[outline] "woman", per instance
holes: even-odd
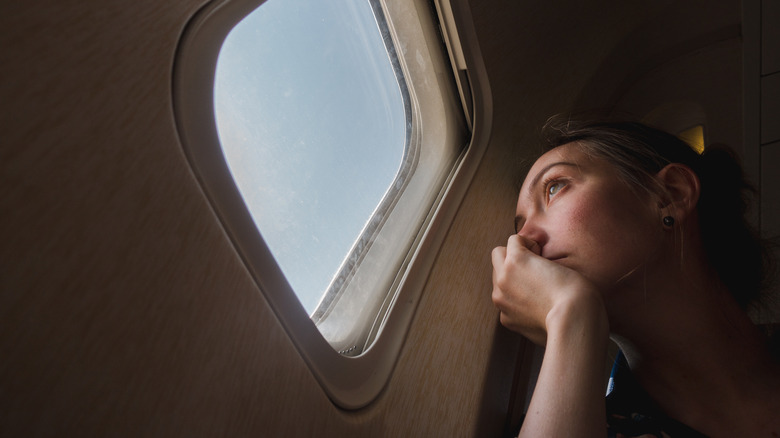
[[[635,123],[548,123],[549,149],[532,166],[517,198],[516,234],[493,252],[493,300],[500,312],[501,324],[546,347],[542,367],[520,436],[563,437],[649,436],[780,437],[780,368],[769,352],[764,334],[752,324],[744,309],[759,294],[762,283],[765,251],[744,218],[746,206],[743,174],[731,155],[718,148],[699,155],[676,137]],[[603,377],[610,336],[622,350],[612,375],[618,380],[605,405]]]

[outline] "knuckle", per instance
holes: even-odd
[[[502,291],[509,288],[510,284],[509,274],[505,271],[503,271],[496,274],[495,286]]]
[[[504,302],[504,296],[503,292],[500,288],[496,287],[494,287],[491,296],[491,298],[495,306],[501,308]]]

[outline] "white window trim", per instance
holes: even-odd
[[[414,250],[425,232],[435,207],[439,202],[466,145],[468,137],[463,120],[463,112],[452,81],[449,76],[438,76],[437,71],[447,71],[449,63],[433,26],[426,28],[425,24],[431,17],[419,15],[412,2],[396,1],[383,5],[393,22],[388,22],[391,34],[403,35],[392,39],[403,42],[406,55],[400,54],[399,62],[408,92],[407,112],[408,132],[406,162],[398,179],[392,183],[404,186],[389,200],[393,207],[375,211],[374,219],[382,224],[374,233],[364,233],[359,242],[360,247],[350,255],[350,259],[359,257],[360,261],[356,269],[347,269],[348,276],[340,276],[335,280],[340,283],[333,294],[337,299],[318,308],[312,318],[324,336],[337,351],[350,356],[360,355],[369,349],[375,338],[371,336],[380,332],[388,309],[403,282],[403,275],[414,255]]]
[[[475,37],[467,1],[441,7],[443,1],[436,1],[445,35],[458,35],[459,41],[448,43],[457,82],[461,88],[461,100],[467,93],[471,98],[465,112],[473,117],[467,121],[473,126],[470,145],[459,159],[453,171],[439,177],[445,180],[444,189],[436,193],[434,207],[426,209],[424,225],[414,236],[413,250],[402,258],[398,273],[383,281],[393,292],[379,304],[389,312],[373,323],[371,331],[362,342],[371,346],[357,357],[349,357],[336,351],[339,341],[329,343],[305,311],[288,284],[270,251],[263,241],[232,178],[220,148],[213,108],[214,67],[223,41],[235,23],[261,5],[263,0],[213,0],[192,18],[182,37],[174,66],[173,89],[174,114],[183,148],[215,212],[265,297],[303,358],[330,398],[344,409],[356,409],[368,404],[378,395],[390,376],[437,252],[484,152],[489,135],[492,103],[489,87]],[[382,5],[391,22],[431,24],[430,29],[422,27],[425,40],[418,46],[398,49],[407,79],[413,106],[426,105],[433,95],[425,95],[412,84],[415,75],[429,69],[428,81],[435,80],[442,88],[452,75],[446,61],[432,64],[420,63],[428,50],[435,59],[442,43],[428,15],[430,8],[425,0],[395,0]],[[412,142],[452,135],[451,129],[438,130],[413,119]],[[426,117],[423,107],[414,117]],[[450,101],[438,105],[452,107]],[[344,345],[355,344],[350,338]]]

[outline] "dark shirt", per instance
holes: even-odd
[[[660,438],[699,437],[707,436],[664,414],[634,378],[623,355],[620,351],[615,361],[609,381],[606,400],[606,407],[609,438],[620,437],[634,437],[648,435]]]

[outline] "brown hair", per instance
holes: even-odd
[[[636,122],[580,121],[559,115],[548,120],[543,130],[545,151],[567,143],[576,142],[590,155],[601,158],[615,165],[622,179],[637,191],[660,193],[654,176],[669,163],[679,163],[690,167],[700,179],[701,191],[697,207],[701,237],[709,263],[743,308],[756,301],[768,280],[768,273],[772,264],[767,242],[761,239],[746,217],[751,197],[756,192],[747,181],[737,156],[726,146],[709,145],[701,156],[686,143],[675,136]]]

